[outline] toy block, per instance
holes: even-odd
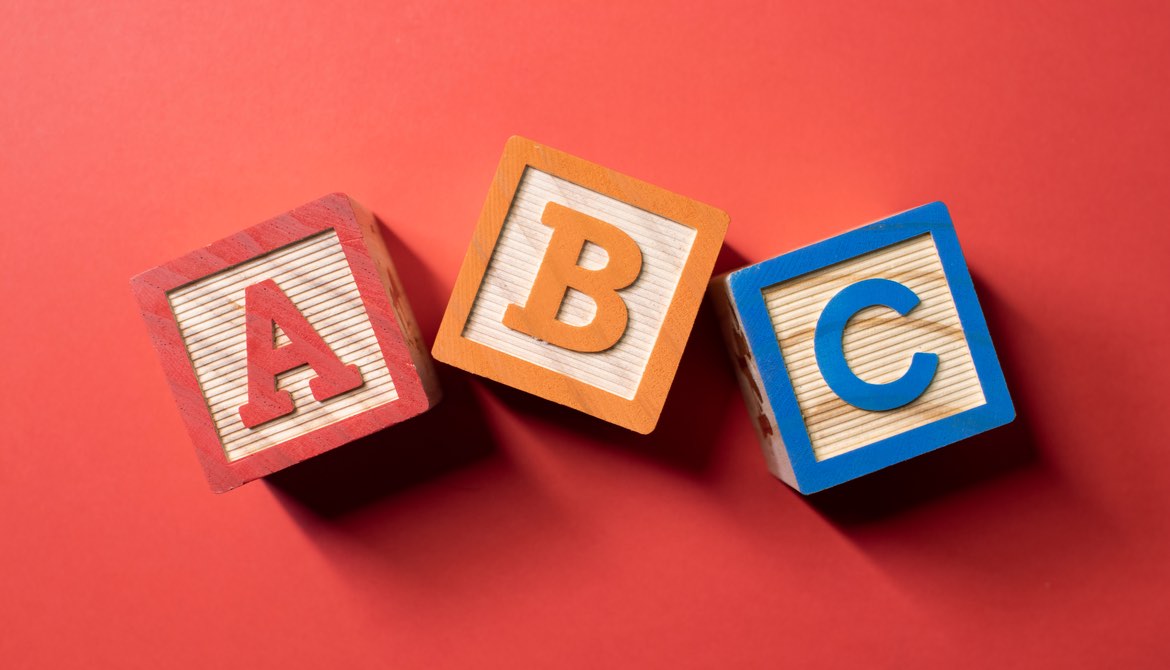
[[[819,243],[715,278],[710,284],[740,382],[771,473],[803,494],[816,492],[1007,423],[1016,415],[948,210],[941,202],[913,209]]]
[[[373,215],[344,194],[329,195],[132,278],[132,287],[199,459],[214,492],[225,491],[424,412],[438,401],[440,394],[432,365]]]
[[[728,216],[719,210],[526,139],[515,137],[508,140],[432,350],[436,359],[642,433],[654,430],[728,225]]]

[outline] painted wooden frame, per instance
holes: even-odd
[[[747,399],[756,420],[772,472],[803,493],[813,493],[1013,421],[1015,412],[952,221],[943,202],[924,205],[833,238],[724,275],[712,282],[712,290],[728,317],[735,320],[728,338]],[[928,233],[933,237],[986,402],[980,406],[942,418],[863,447],[822,460],[815,458],[809,435],[765,299],[765,290],[804,275]],[[768,454],[767,442],[777,437],[782,453]]]
[[[132,278],[131,285],[202,466],[214,491],[223,492],[421,413],[437,403],[440,395],[430,362],[373,215],[344,194],[332,194],[250,228]],[[175,290],[329,230],[335,230],[399,398],[236,460],[229,462],[167,294]]]
[[[645,434],[654,430],[728,226],[728,216],[722,211],[521,137],[509,138],[469,246],[433,348],[434,358]],[[476,342],[462,336],[524,172],[530,167],[695,230],[694,241],[634,397],[627,399]]]

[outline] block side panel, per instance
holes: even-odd
[[[793,488],[798,488],[794,471],[784,443],[781,437],[773,409],[764,391],[765,387],[755,358],[743,333],[742,321],[734,302],[727,279],[728,275],[724,275],[712,281],[708,293],[716,310],[740,388],[744,397],[750,419],[761,445],[769,472]]]
[[[408,350],[416,372],[421,382],[430,406],[434,406],[443,397],[438,382],[433,361],[418,324],[415,319],[407,296],[392,260],[387,257],[388,261],[385,267],[391,301],[400,330],[404,334]]]
[[[349,199],[362,231],[368,253],[378,271],[378,278],[389,299],[399,330],[402,334],[414,369],[422,385],[429,406],[434,406],[442,397],[432,358],[413,313],[409,300],[384,239],[377,218],[357,202]]]

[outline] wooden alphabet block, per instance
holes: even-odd
[[[131,284],[181,412],[213,491],[223,492],[423,412],[441,397],[433,368],[375,220],[371,213],[343,194],[334,193],[135,277]]]
[[[655,427],[729,222],[726,213],[531,141],[516,136],[508,141],[432,350],[438,360],[571,407],[646,434]]]
[[[802,493],[818,491],[1012,421],[1015,413],[946,205],[934,202],[828,240],[716,278],[711,285],[741,384],[773,474]]]

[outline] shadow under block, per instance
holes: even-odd
[[[729,223],[726,213],[523,138],[509,139],[477,224],[433,348],[434,358],[644,434],[654,430]]]
[[[1012,421],[1015,413],[948,210],[941,202],[922,206],[805,248],[717,277],[710,285],[742,388],[772,474],[803,493],[816,492]]]
[[[373,215],[344,194],[331,194],[135,277],[130,283],[211,487],[217,492],[226,491],[426,411],[441,397],[430,360]]]

